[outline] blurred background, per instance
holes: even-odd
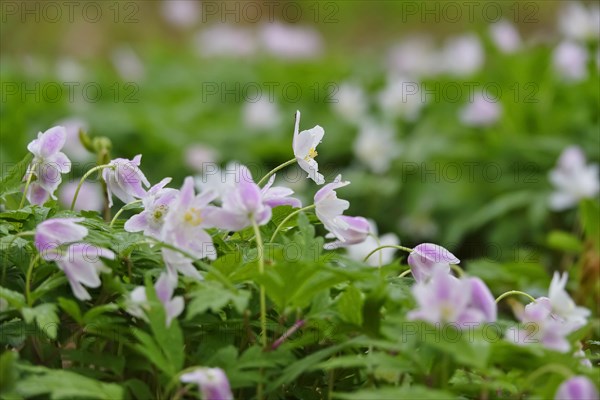
[[[61,123],[71,131],[66,151],[75,164],[58,197],[70,199],[74,183],[95,161],[77,141],[78,130],[112,139],[112,157],[143,155],[141,168],[153,184],[168,175],[174,178],[172,186],[177,188],[187,174],[201,176],[234,160],[261,167],[263,172],[293,157],[291,146],[295,110],[302,111],[301,130],[321,125],[326,131],[317,160],[328,181],[340,174],[352,183],[339,194],[352,202],[348,213],[375,219],[380,233],[394,232],[407,247],[426,241],[444,245],[484,277],[486,269],[501,262],[508,271],[517,271],[522,288],[561,264],[546,235],[552,229],[572,230],[576,210],[557,213],[547,206],[552,188],[547,178],[561,152],[570,145],[579,145],[592,163],[600,159],[598,55],[600,12],[599,2],[551,1],[222,1],[83,1],[67,2],[3,1],[1,5],[0,118],[3,173],[26,154],[26,146],[39,132]],[[279,176],[308,203],[317,187],[292,168]],[[85,207],[99,207],[91,198]]]

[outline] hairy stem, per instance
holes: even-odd
[[[75,206],[78,195],[81,188],[86,179],[92,174],[105,168],[112,168],[112,166],[108,164],[104,164],[95,167],[89,170],[81,179],[76,189],[70,208],[71,211],[73,211]]]

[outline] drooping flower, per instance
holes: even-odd
[[[318,125],[309,130],[299,131],[300,117],[300,112],[297,110],[293,141],[293,151],[298,164],[308,175],[315,182],[320,185],[325,182],[323,175],[318,172],[318,164],[315,160],[315,158],[318,154],[316,148],[321,141],[324,135],[324,129]]]
[[[107,186],[109,202],[109,207],[112,207],[112,196],[113,194],[123,202],[127,204],[135,200],[135,198],[142,198],[147,194],[142,185],[148,187],[150,184],[143,173],[139,168],[141,160],[141,155],[137,155],[131,160],[119,158],[113,160],[108,164],[112,167],[103,169],[102,174]]]
[[[337,217],[341,216],[345,210],[349,208],[349,201],[337,197],[336,189],[346,186],[351,183],[348,181],[342,181],[341,175],[338,175],[332,183],[327,184],[317,191],[314,197],[314,202],[316,215],[323,224],[327,230],[337,236],[343,236],[343,229],[338,224]]]
[[[514,25],[507,20],[502,20],[490,25],[490,35],[497,48],[504,53],[508,53],[508,54],[516,52],[521,46],[521,38],[518,31]]]
[[[99,273],[109,271],[102,262],[100,258],[111,259],[115,259],[115,254],[110,250],[87,243],[77,243],[71,245],[64,251],[57,249],[47,253],[46,260],[51,261],[55,261],[58,267],[65,273],[75,297],[81,300],[88,300],[92,298],[83,286],[94,288],[99,287],[101,283]]]
[[[366,239],[370,232],[370,224],[364,217],[355,217],[342,215],[337,217],[335,222],[340,229],[338,229],[338,236],[332,233],[327,234],[325,238],[332,239],[337,238],[337,240],[325,244],[323,248],[331,250],[361,243]]]
[[[600,395],[593,381],[584,376],[575,376],[563,382],[558,388],[554,398],[556,400],[599,400]]]
[[[587,49],[583,45],[570,41],[562,41],[555,49],[553,53],[553,67],[558,74],[567,81],[576,82],[586,79],[588,75],[587,69],[587,65],[589,57]]]
[[[83,221],[83,218],[52,218],[44,221],[37,226],[34,241],[36,248],[44,259],[48,252],[64,244],[77,242],[83,239],[88,233],[88,229],[76,223]]]
[[[161,235],[163,241],[198,258],[208,258],[214,260],[217,256],[211,236],[206,232],[205,228],[215,227],[210,221],[207,205],[217,196],[212,192],[206,192],[195,196],[193,177],[186,177],[176,200],[171,203],[165,219]],[[193,265],[193,261],[179,252],[166,248],[162,248],[163,258],[172,276],[178,272],[199,279],[203,279]]]
[[[184,301],[182,296],[177,296],[173,297],[173,292],[177,285],[177,279],[166,273],[162,273],[156,282],[154,286],[157,296],[165,309],[166,317],[166,326],[169,327],[173,319],[177,317],[183,312],[184,306]],[[146,288],[143,286],[137,286],[130,294],[130,302],[128,312],[136,317],[143,318],[144,316],[143,308],[147,307],[147,301]]]
[[[557,211],[564,210],[576,205],[579,200],[586,198],[592,198],[597,195],[600,190],[599,171],[598,164],[594,164],[586,165],[586,160],[583,152],[578,146],[570,146],[563,151],[555,168],[549,172],[549,179],[556,189],[552,194],[549,200],[550,208]]]
[[[167,214],[172,203],[176,200],[178,193],[177,189],[164,188],[171,180],[171,178],[166,178],[148,190],[146,194],[142,199],[144,210],[140,213],[133,216],[125,222],[124,229],[129,232],[136,232],[143,231],[145,235],[151,236],[158,239]]]
[[[518,316],[521,323],[521,327],[512,327],[508,329],[505,336],[507,340],[519,345],[540,344],[546,348],[565,353],[570,350],[570,344],[567,339],[567,335],[573,331],[572,327],[555,318],[552,314],[552,306],[549,299],[545,297],[536,298],[536,302],[528,304],[525,308]]]
[[[369,169],[375,173],[384,173],[388,171],[392,160],[400,154],[400,149],[395,139],[395,131],[391,126],[383,125],[368,120],[361,124],[358,136],[353,145],[354,153],[361,162],[368,166]]]
[[[399,239],[395,233],[389,233],[379,236],[378,235],[378,230],[376,225],[373,220],[369,220],[369,231],[370,233],[362,243],[344,246],[350,258],[354,260],[362,262],[367,255],[378,247],[389,245],[399,245],[400,243]],[[366,262],[369,265],[374,267],[379,265],[381,260],[381,265],[389,264],[393,259],[396,249],[390,248],[385,248],[372,255]],[[377,241],[374,237],[378,237],[378,239]]]
[[[224,371],[219,368],[199,368],[191,372],[182,375],[180,379],[182,383],[193,383],[199,386],[202,397],[203,400],[233,400],[233,396],[228,379]]]
[[[82,183],[74,208],[75,211],[87,210],[98,211],[102,211],[104,203],[102,188],[99,184],[86,181]],[[64,207],[69,208],[74,196],[79,183],[80,182],[75,181],[64,183],[60,188],[58,194],[58,200]]]
[[[483,127],[492,125],[498,121],[502,113],[502,108],[498,101],[492,101],[491,99],[487,99],[482,93],[476,93],[472,102],[470,102],[460,110],[459,116],[460,120],[464,125],[468,126]]]
[[[441,246],[430,243],[424,243],[415,247],[408,257],[408,263],[410,266],[412,275],[417,282],[423,282],[429,278],[435,268],[439,267],[448,273],[450,272],[450,264],[459,264],[460,260],[454,256],[451,252]]]
[[[494,322],[497,318],[497,307],[495,299],[487,285],[479,278],[475,277],[469,277],[464,279],[469,282],[471,287],[471,297],[470,306],[483,312],[486,322]]]
[[[61,151],[66,141],[66,132],[64,127],[60,126],[56,126],[47,130],[48,131],[38,133],[38,137],[28,144],[27,148],[34,156],[32,161],[28,168],[24,180],[28,179],[31,173],[37,179],[31,182],[29,189],[26,195],[31,204],[41,205],[45,203],[49,197],[56,199],[54,192],[60,184],[62,180],[61,174],[70,172],[71,168],[71,162],[67,156]]]
[[[417,282],[412,289],[413,296],[417,302],[418,308],[408,313],[408,318],[412,320],[423,320],[434,324],[443,323],[456,324],[458,329],[486,322],[495,322],[495,310],[490,309],[496,305],[490,303],[478,293],[474,294],[473,289],[479,290],[478,286],[479,282],[475,283],[470,279],[459,279],[449,274],[443,266],[438,265],[433,268],[430,280],[423,282]]]

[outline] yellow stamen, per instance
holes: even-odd
[[[317,156],[318,156],[318,152],[314,149],[316,148],[311,148],[309,151],[308,155],[305,158],[306,161],[310,161],[308,160],[313,159]]]
[[[184,215],[184,221],[189,224],[193,226],[198,226],[202,221],[201,214],[200,210],[198,210],[195,208],[190,208]]]

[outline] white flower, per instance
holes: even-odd
[[[196,171],[201,172],[207,167],[210,169],[212,166],[216,166],[216,162],[218,159],[218,152],[213,148],[200,144],[192,144],[186,148],[184,156],[185,162],[188,167]]]
[[[167,22],[174,26],[185,28],[190,27],[196,24],[200,15],[199,2],[188,0],[163,0],[161,6],[161,11],[163,16]]]
[[[268,99],[266,96],[262,96],[257,101],[244,103],[242,112],[244,125],[253,130],[270,130],[275,128],[280,124],[281,120],[280,112],[276,104]]]
[[[464,35],[448,39],[442,52],[442,57],[441,64],[444,70],[449,73],[458,76],[467,76],[472,74],[480,69],[484,62],[485,57],[483,48],[479,39],[476,35],[471,34]]]
[[[315,211],[317,216],[328,231],[332,233],[337,237],[344,237],[344,230],[348,228],[347,224],[343,223],[338,217],[342,215],[344,211],[349,208],[349,201],[337,198],[337,194],[335,190],[348,185],[350,181],[342,181],[341,175],[338,175],[333,182],[322,187],[314,196]]]
[[[262,44],[269,53],[277,57],[284,59],[309,59],[317,57],[322,53],[323,46],[321,37],[317,31],[309,27],[293,26],[283,24],[278,22],[265,24],[261,29],[259,34]]]
[[[395,72],[401,74],[407,74],[410,76],[418,76],[431,75],[437,73],[439,68],[438,57],[432,41],[429,37],[419,36],[414,36],[408,38],[391,48],[389,52],[388,59],[389,68]]]
[[[476,93],[472,102],[469,103],[460,110],[459,117],[462,123],[467,126],[474,126],[476,127],[493,125],[501,117],[502,109],[498,101],[492,101],[488,99],[481,93]]]
[[[552,313],[562,319],[567,324],[571,325],[575,329],[585,325],[590,314],[590,310],[584,307],[577,306],[565,289],[569,275],[565,272],[562,276],[557,272],[555,272],[549,288],[549,297],[552,308]]]
[[[596,196],[600,190],[599,171],[597,164],[585,165],[586,161],[585,156],[580,148],[576,146],[571,146],[564,150],[559,159],[557,167],[549,172],[549,179],[556,189],[552,194],[549,200],[551,209],[559,211],[567,209],[576,205],[579,200],[586,198],[592,198]]]
[[[600,8],[597,4],[593,4],[588,10],[582,3],[575,1],[569,1],[563,8],[559,14],[559,28],[561,32],[566,38],[584,41],[582,40],[593,39],[597,40],[600,35]]]
[[[379,93],[377,98],[379,106],[386,116],[393,118],[399,117],[413,122],[419,115],[421,110],[425,103],[425,99],[422,97],[421,86],[420,82],[403,77],[392,77],[388,79],[388,85]]]
[[[364,116],[367,110],[368,104],[365,93],[360,86],[347,82],[341,84],[334,96],[334,101],[332,105],[333,110],[342,117],[351,122],[355,123],[361,120]]]
[[[377,227],[373,220],[369,220],[370,229],[369,230],[371,234],[361,243],[346,246],[347,255],[354,260],[362,262],[367,255],[378,247],[389,245],[399,245],[400,243],[399,239],[395,233],[388,233],[378,237],[379,242],[375,238],[378,234]],[[396,249],[390,248],[385,248],[377,252],[370,256],[366,263],[371,266],[379,266],[381,260],[381,265],[388,265],[393,259]]]
[[[237,57],[243,57],[253,55],[257,47],[256,41],[253,34],[246,29],[240,28],[227,24],[219,24],[205,29],[199,32],[195,38],[196,45],[201,56],[206,57],[220,56]]]
[[[388,171],[392,160],[399,155],[400,150],[395,139],[395,131],[391,126],[385,125],[380,125],[372,121],[366,121],[361,126],[358,137],[356,139],[353,146],[354,153],[360,161],[367,165],[374,173],[384,173]]]
[[[553,55],[553,66],[556,72],[566,80],[576,82],[586,79],[588,74],[587,71],[588,54],[587,49],[583,46],[571,41],[563,41],[555,49]]]
[[[518,31],[514,25],[507,20],[502,20],[498,22],[490,25],[490,35],[496,46],[500,50],[505,53],[515,53],[521,46],[521,38]]]
[[[86,149],[81,142],[79,136],[79,131],[81,130],[85,132],[89,129],[87,122],[78,118],[69,118],[60,121],[57,125],[63,126],[65,128],[66,136],[65,144],[62,150],[70,159],[77,161],[87,161],[93,159],[93,154]]]
[[[125,81],[132,81],[137,82],[143,80],[145,73],[145,67],[143,62],[132,47],[123,45],[118,47],[111,52],[111,60],[120,77]]]
[[[314,158],[318,155],[316,148],[321,141],[324,135],[324,129],[318,125],[310,129],[299,132],[300,112],[296,111],[296,118],[293,141],[293,151],[298,164],[308,175],[315,182],[320,185],[325,182],[323,175],[318,172],[318,164]]]

